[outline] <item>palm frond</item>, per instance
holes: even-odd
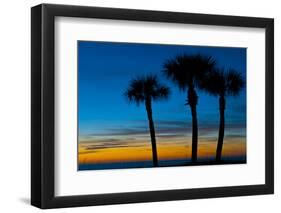
[[[139,79],[135,78],[137,79],[133,79],[130,81],[128,89],[126,90],[124,94],[126,98],[127,98],[129,102],[134,102],[138,105],[144,101],[145,99],[143,88],[143,82]]]
[[[224,71],[225,70],[221,69],[215,68],[217,69],[214,69],[205,76],[200,83],[200,88],[211,95],[217,96],[220,95],[224,95],[226,90],[226,83]]]
[[[212,95],[218,96],[231,95],[235,96],[238,95],[242,88],[244,87],[245,83],[241,74],[237,71],[232,69],[228,70],[225,70],[221,68],[217,68],[207,74],[205,78],[201,81],[200,88],[202,89],[206,92]]]
[[[164,67],[163,72],[166,76],[166,77],[170,79],[178,85],[179,89],[184,90],[188,87],[195,86],[199,85],[201,80],[203,79],[205,75],[213,69],[215,68],[216,62],[212,57],[199,54],[192,55],[182,54],[183,55],[179,55],[172,59],[167,60],[163,67]]]
[[[159,86],[155,89],[155,93],[152,96],[154,100],[156,100],[167,99],[170,95],[171,91],[170,93],[170,88],[163,85],[157,85]]]
[[[165,62],[163,68],[164,66],[163,72],[166,77],[170,79],[175,83],[176,83],[181,90],[185,90],[188,85],[188,80],[189,82],[190,78],[184,70],[182,62],[182,58],[179,56],[174,59],[170,59]]]
[[[240,73],[233,69],[231,69],[226,73],[226,77],[227,94],[230,95],[237,96],[245,85],[245,82],[241,74],[242,73]]]
[[[149,75],[145,76],[139,77],[132,79],[127,90],[125,91],[125,95],[127,99],[131,102],[135,102],[138,105],[143,102],[149,99],[150,100],[154,100],[167,99],[170,93],[170,89],[167,86],[160,84],[158,80],[156,75]]]

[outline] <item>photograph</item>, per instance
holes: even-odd
[[[30,169],[30,205],[43,209],[152,202],[188,200],[216,198],[274,194],[274,113],[274,19],[269,12],[266,18],[249,9],[246,14],[236,11],[221,13],[212,2],[200,11],[188,7],[180,11],[172,7],[161,8],[145,7],[81,5],[47,4],[33,5],[31,9],[31,30],[28,35],[31,39],[31,58],[29,81],[31,90],[30,99],[31,112]],[[245,205],[235,205],[240,208],[234,211],[245,211]],[[250,212],[254,202],[247,202]],[[188,206],[198,211],[198,205]],[[232,204],[225,204],[221,209],[228,208]],[[260,207],[268,208],[268,204]]]
[[[246,159],[246,62],[247,48],[178,45],[89,41],[83,41],[77,41],[78,71],[78,171],[89,170],[139,168],[231,164],[246,164]]]

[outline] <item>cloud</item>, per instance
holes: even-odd
[[[110,144],[112,145],[89,145],[84,148],[87,150],[96,150],[100,149],[115,148],[123,148],[128,147],[128,145],[119,145],[113,144],[115,145]],[[131,145],[129,146],[131,147],[133,146]]]
[[[177,127],[190,126],[191,124],[191,122],[185,121],[181,121],[165,120],[157,120],[156,123],[160,126],[167,126],[172,127],[176,126]]]
[[[188,135],[179,133],[177,134],[171,134],[167,133],[169,134],[157,134],[157,136],[155,137],[160,138],[170,138],[181,137],[185,137]]]
[[[120,141],[120,139],[114,138],[107,138],[103,139],[105,138],[100,138],[99,141],[101,143],[110,143]],[[87,135],[86,137],[82,137],[81,140],[82,141],[84,142],[82,143],[93,143],[93,137],[90,136],[92,135]],[[87,140],[88,139],[90,140]]]
[[[108,141],[110,140],[104,140],[100,139],[102,140],[91,141],[83,142],[83,141],[80,143],[82,147],[86,150],[95,150],[111,148],[117,148],[134,147],[141,147],[142,145],[143,144],[138,144],[130,143],[126,141],[120,140]]]
[[[138,124],[132,128],[112,128],[108,129],[104,132],[100,133],[94,133],[82,136],[80,136],[80,141],[84,139],[89,142],[94,139],[96,140],[98,139],[100,143],[102,142],[109,143],[121,141],[132,141],[138,138],[149,140],[150,135],[149,132],[149,128],[147,125],[143,125],[139,122]],[[192,126],[191,122],[179,120],[156,120],[155,123],[156,138],[162,138],[191,137],[192,133]],[[198,130],[199,134],[199,137],[217,137],[219,125],[217,122],[207,123],[209,122],[199,122],[199,126]],[[225,136],[232,134],[232,136],[245,137],[246,131],[246,125],[243,123],[226,123],[225,128]]]
[[[246,137],[246,134],[241,134],[237,133],[239,134],[225,134],[225,138],[241,138]]]

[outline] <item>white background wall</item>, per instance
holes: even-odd
[[[1,99],[0,110],[0,129],[1,133],[0,142],[0,212],[39,212],[39,210],[29,205],[30,189],[30,7],[43,2],[35,0],[23,1],[22,0],[1,1],[0,20],[1,25],[0,40],[0,95]],[[67,0],[55,0],[51,1],[45,0],[44,3],[70,4],[95,6],[116,7],[157,10],[165,10],[187,12],[250,16],[271,17],[275,18],[275,133],[275,195],[258,196],[181,201],[103,206],[49,210],[53,212],[125,212],[148,212],[152,210],[156,212],[229,212],[279,212],[281,207],[281,170],[280,166],[281,158],[281,133],[279,129],[281,125],[281,102],[280,89],[281,75],[279,71],[281,67],[279,59],[281,52],[280,40],[281,34],[281,24],[280,1],[266,0],[261,1],[257,0],[234,0],[230,1],[220,0],[195,0],[191,1],[187,0],[121,0],[117,1],[111,0]]]

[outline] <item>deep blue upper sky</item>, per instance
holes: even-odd
[[[239,71],[246,81],[246,48],[211,47],[173,45],[145,44],[102,42],[78,41],[78,80],[79,132],[80,136],[90,134],[110,134],[110,131],[126,130],[130,131],[134,128],[139,128],[147,124],[146,117],[145,107],[141,105],[139,107],[133,104],[129,104],[123,95],[131,79],[144,74],[153,73],[158,75],[160,81],[168,85],[171,89],[171,96],[168,101],[154,102],[153,107],[154,120],[159,124],[159,128],[161,128],[161,122],[166,125],[184,121],[190,124],[191,120],[190,110],[184,105],[186,97],[186,93],[180,92],[176,86],[162,75],[163,64],[165,60],[170,59],[179,54],[185,53],[189,54],[198,53],[214,57],[217,61],[218,66],[229,68],[233,68]],[[246,128],[246,89],[243,90],[238,97],[227,97],[226,114],[226,128],[233,125],[240,126],[244,129]],[[198,90],[199,99],[198,108],[198,113],[199,125],[207,127],[217,126],[218,120],[218,99]]]

